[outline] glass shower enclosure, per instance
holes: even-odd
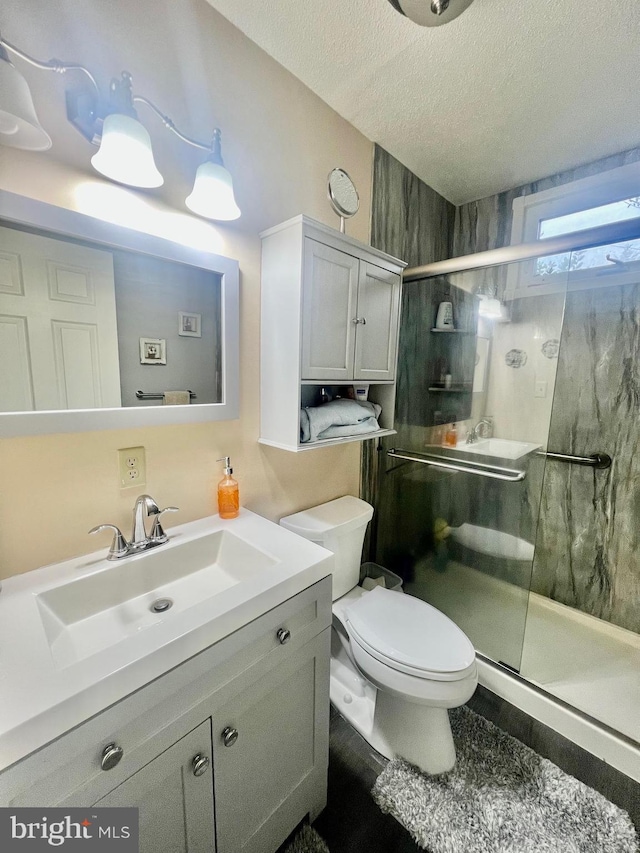
[[[577,248],[555,243],[556,251],[533,257],[520,247],[447,261],[412,271],[405,285],[396,406],[396,434],[381,441],[377,456],[376,522],[372,537],[373,558],[402,577],[405,591],[439,608],[464,630],[482,657],[521,676],[637,742],[640,734],[627,691],[635,675],[639,692],[640,638],[623,602],[611,594],[617,578],[609,561],[615,558],[610,513],[621,452],[631,453],[638,418],[614,434],[603,426],[607,405],[619,422],[627,394],[634,394],[640,371],[632,363],[634,346],[640,345],[640,283],[617,283],[618,263],[586,285],[580,274],[585,246],[606,247],[606,253],[616,254],[615,228],[607,227],[572,237]],[[602,662],[601,675],[620,674],[618,696],[609,679],[609,701],[593,686],[594,660]],[[639,220],[618,236],[627,240],[640,234]],[[520,248],[522,260],[508,262]],[[636,581],[623,576],[631,591]]]

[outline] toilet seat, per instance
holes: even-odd
[[[445,615],[427,603],[411,596],[378,587],[347,606],[344,612],[345,626],[351,640],[356,643],[369,655],[392,669],[418,678],[436,681],[457,681],[475,674],[476,670],[474,647],[461,629]]]

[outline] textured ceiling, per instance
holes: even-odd
[[[421,28],[395,12],[387,0],[212,0],[208,2],[369,138],[376,141],[440,193],[458,205],[640,144],[640,0],[500,0],[476,0],[461,16],[443,27]]]

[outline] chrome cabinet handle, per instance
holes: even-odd
[[[365,317],[361,317],[363,318],[360,318],[360,322],[362,325],[366,325],[366,321],[367,322]]]
[[[362,317],[360,318],[356,317],[352,319],[352,323],[356,325],[360,324],[365,325],[366,325],[366,318]]]
[[[198,753],[192,760],[193,775],[197,777],[201,776],[206,773],[209,767],[210,763],[209,758]]]
[[[109,743],[104,749],[102,754],[101,763],[102,770],[109,771],[118,765],[124,754],[124,750],[119,746],[114,743]]]
[[[225,747],[230,747],[234,745],[238,739],[239,735],[238,730],[230,726],[227,726],[222,733],[222,739]]]
[[[280,643],[284,645],[290,640],[291,634],[289,630],[285,628],[280,628],[277,632],[276,636]]]

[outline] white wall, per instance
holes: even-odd
[[[114,522],[128,530],[136,490],[119,491],[116,448],[142,444],[147,450],[147,489],[160,504],[177,504],[182,512],[169,520],[175,524],[214,513],[219,456],[231,455],[245,505],[271,519],[358,489],[359,444],[346,445],[294,455],[258,445],[259,405],[259,354],[260,230],[302,212],[334,226],[337,221],[326,201],[325,180],[330,169],[340,165],[353,176],[361,196],[361,212],[347,225],[350,235],[368,241],[372,144],[202,0],[61,0],[3,0],[2,35],[37,56],[68,58],[89,65],[103,84],[125,68],[133,74],[136,88],[152,99],[188,133],[206,139],[215,125],[222,127],[225,162],[233,174],[243,218],[227,227],[207,227],[180,212],[198,159],[197,152],[179,143],[141,108],[140,115],[152,133],[158,166],[168,180],[162,190],[136,194],[98,180],[88,164],[93,150],[65,121],[63,91],[68,79],[19,65],[32,87],[40,118],[55,142],[46,155],[0,148],[0,188],[173,237],[186,227],[189,238],[201,233],[213,250],[239,259],[241,271],[241,419],[235,422],[10,439],[0,442],[0,578],[109,544],[88,538],[85,531],[99,522]]]

